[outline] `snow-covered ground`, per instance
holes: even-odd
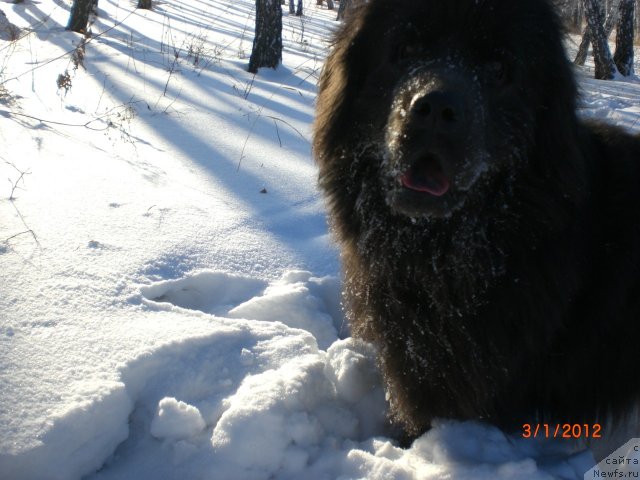
[[[153,11],[135,10],[133,1],[99,0],[99,14],[78,69],[72,57],[83,36],[65,31],[69,1],[0,3],[0,81],[0,480],[269,479],[522,479],[577,478],[593,463],[590,451],[572,453],[567,444],[520,439],[483,424],[442,422],[407,448],[400,448],[385,423],[385,401],[371,346],[351,339],[339,309],[339,258],[329,235],[310,151],[310,132],[317,80],[336,15],[308,0],[302,19],[284,13],[284,59],[277,71],[261,70],[256,77],[246,72],[254,27],[253,0],[179,0],[155,2]],[[640,93],[637,83],[584,81],[585,114],[637,128]]]

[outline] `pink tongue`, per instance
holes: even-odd
[[[441,172],[433,172],[427,176],[421,174],[417,174],[411,170],[410,171],[402,175],[401,180],[404,187],[415,191],[428,193],[435,196],[442,196],[447,192],[450,186],[450,183],[447,177]]]

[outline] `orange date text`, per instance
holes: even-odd
[[[562,424],[530,423],[526,423],[522,425],[522,438],[554,438],[567,439],[590,438],[601,438],[601,432],[602,428],[600,424],[574,424],[566,423]]]

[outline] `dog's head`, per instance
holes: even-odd
[[[445,217],[460,209],[471,198],[480,203],[497,189],[505,188],[505,181],[522,162],[527,162],[540,137],[560,135],[554,129],[560,115],[573,115],[575,88],[563,49],[558,19],[546,0],[398,0],[370,0],[351,16],[338,34],[321,79],[314,147],[321,169],[335,169],[338,162],[358,161],[344,152],[367,152],[367,161],[379,162],[378,173],[387,204],[394,213],[411,217]]]

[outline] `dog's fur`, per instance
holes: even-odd
[[[484,419],[509,429],[540,420],[587,424],[625,410],[637,401],[640,384],[634,372],[640,364],[640,139],[612,126],[584,122],[576,117],[576,84],[563,48],[560,22],[548,0],[370,0],[352,14],[338,32],[321,77],[313,143],[321,187],[327,199],[331,222],[342,251],[345,307],[354,335],[373,342],[378,348],[393,416],[412,435],[426,430],[433,418]]]

